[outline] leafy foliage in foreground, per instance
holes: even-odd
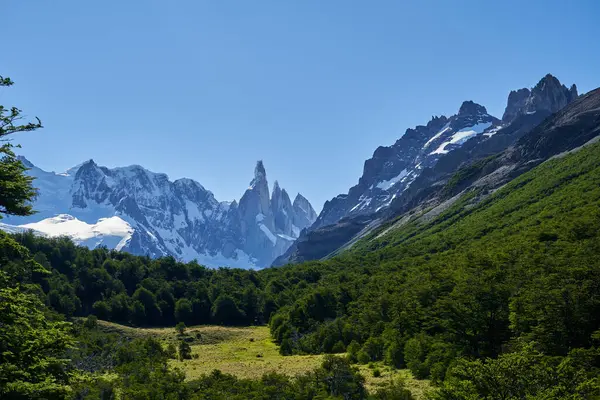
[[[2,287],[0,291],[0,398],[50,398],[63,396],[68,393],[69,374],[67,368],[69,360],[65,358],[66,350],[73,345],[73,339],[69,334],[69,323],[51,320],[44,315],[45,308],[36,295],[25,291],[18,287]],[[0,280],[6,277],[2,274]]]
[[[30,200],[37,194],[32,184],[33,178],[25,174],[26,168],[21,161],[17,159],[15,154],[12,150],[13,146],[10,142],[9,136],[15,133],[21,132],[32,131],[42,127],[40,120],[38,118],[36,123],[29,122],[29,123],[20,124],[23,118],[20,110],[16,107],[6,108],[0,104],[0,213],[12,215],[29,215],[33,213],[32,206]],[[0,88],[14,85],[10,78],[5,78],[0,75]]]
[[[451,368],[448,377],[439,391],[435,393],[434,400],[477,399],[580,399],[597,398],[600,394],[600,385],[598,373],[589,372],[594,370],[593,365],[597,365],[600,354],[597,350],[573,350],[565,357],[554,357],[546,356],[534,349],[532,345],[528,345],[520,351],[501,355],[498,359],[468,361],[462,360]]]

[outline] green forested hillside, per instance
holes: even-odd
[[[325,263],[293,268],[328,270],[328,274],[293,303],[281,309],[272,319],[271,328],[274,335],[288,352],[320,352],[351,344],[356,356],[365,360],[382,358],[397,365],[407,365],[415,374],[443,380],[447,366],[458,356],[477,358],[492,357],[518,347],[522,340],[535,341],[537,348],[549,354],[564,355],[574,348],[592,346],[600,328],[600,146],[594,145],[577,153],[547,162],[515,180],[481,203],[473,206],[470,201],[477,193],[466,193],[457,204],[430,222],[409,224],[375,239],[364,241],[351,252]]]
[[[194,263],[183,264],[169,258],[154,260],[103,249],[89,250],[64,239],[45,239],[28,234],[8,235],[0,232],[0,340],[0,394],[5,398],[113,398],[120,393],[126,398],[366,398],[362,379],[347,363],[381,361],[398,368],[408,367],[417,378],[429,378],[441,388],[431,396],[446,399],[590,399],[600,395],[598,344],[600,340],[600,145],[596,144],[564,157],[547,161],[479,202],[477,192],[468,192],[435,219],[422,218],[396,228],[391,223],[335,259],[259,271],[225,269],[211,270]],[[283,354],[348,353],[348,360],[328,357],[321,368],[296,380],[275,374],[250,382],[217,373],[186,384],[181,374],[167,367],[166,360],[176,352],[151,339],[126,340],[96,331],[93,317],[72,326],[73,318],[89,316],[137,326],[172,326],[176,323],[242,325],[267,323]],[[398,386],[392,386],[378,398],[411,398]]]

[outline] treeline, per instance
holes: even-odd
[[[206,268],[194,262],[182,263],[169,256],[155,260],[101,248],[92,250],[74,245],[68,238],[48,239],[37,237],[30,233],[23,233],[12,236],[28,249],[36,262],[53,273],[49,276],[31,277],[33,282],[41,285],[46,295],[46,303],[58,312],[68,317],[94,315],[101,319],[140,326],[172,326],[179,321],[190,325],[199,324],[245,325],[265,323],[275,308],[271,300],[263,295],[264,284],[256,271],[221,269],[215,270]],[[17,260],[12,260],[5,268],[17,270],[22,268]],[[10,258],[10,255],[0,253],[0,257]]]
[[[319,368],[295,377],[274,373],[265,374],[260,380],[239,379],[216,370],[193,380],[186,380],[184,373],[169,366],[169,359],[178,356],[173,344],[167,345],[154,337],[136,338],[101,330],[94,315],[66,323],[61,315],[49,309],[40,299],[39,285],[19,283],[19,276],[0,270],[0,395],[1,399],[44,399],[109,400],[118,399],[139,400],[162,399],[185,400],[255,399],[259,400],[278,399],[287,400],[334,399],[389,399],[390,390],[394,391],[394,399],[412,400],[411,394],[398,381],[370,395],[364,385],[364,377],[343,357],[326,357]],[[28,258],[27,250],[19,246],[10,237],[2,236],[0,240],[0,249]],[[25,263],[21,272],[44,275],[49,273],[34,263]],[[186,346],[179,346],[179,353],[185,351]]]

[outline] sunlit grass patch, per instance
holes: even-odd
[[[323,355],[302,355],[282,356],[277,345],[271,339],[268,326],[255,327],[192,326],[186,329],[184,335],[179,335],[175,328],[135,328],[98,320],[99,325],[103,330],[117,333],[130,338],[150,336],[160,339],[166,344],[186,340],[192,348],[192,359],[170,361],[171,366],[184,370],[187,379],[191,380],[216,369],[240,378],[259,379],[266,373],[275,372],[291,376],[305,373],[319,367],[322,363]],[[424,393],[431,388],[428,380],[416,380],[408,370],[398,370],[385,365],[379,361],[370,365],[356,365],[364,377],[367,389],[373,392],[392,380],[401,379],[417,399],[424,399]],[[377,368],[381,376],[375,377],[373,372]]]
[[[356,365],[361,373],[365,378],[365,385],[368,391],[372,393],[387,384],[391,381],[399,379],[403,381],[405,386],[417,400],[425,398],[425,392],[431,389],[430,381],[426,380],[419,380],[413,377],[410,371],[406,369],[397,369],[387,366],[380,362],[373,363],[362,365]],[[373,372],[377,369],[379,370],[381,375],[379,377],[375,377]]]
[[[172,360],[172,365],[180,368],[185,372],[188,379],[193,379],[203,374],[207,374],[216,369],[243,378],[259,378],[264,374],[270,372],[276,372],[292,376],[306,372],[318,367],[321,363],[322,355],[290,356],[283,356],[279,354],[278,347],[271,339],[267,327],[225,328],[221,327],[201,327],[190,329],[191,334],[197,330],[202,334],[210,334],[214,337],[218,332],[217,328],[228,330],[227,334],[221,332],[222,341],[208,344],[202,343],[192,345],[192,359],[181,361]]]

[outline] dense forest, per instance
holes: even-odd
[[[381,361],[396,368],[408,368],[417,379],[430,378],[437,388],[430,396],[439,399],[594,399],[600,395],[600,143],[546,162],[485,198],[475,190],[466,194],[439,215],[430,218],[428,212],[412,221],[394,220],[334,259],[255,271],[235,269],[208,269],[195,262],[181,263],[171,257],[152,259],[100,248],[92,250],[74,245],[68,238],[48,239],[25,233],[11,235],[0,233],[0,397],[12,399],[46,398],[111,399],[272,399],[360,398],[410,399],[412,395],[396,382],[376,393],[367,393],[364,382],[352,364]],[[283,354],[347,353],[343,357],[330,355],[317,370],[294,378],[274,373],[255,381],[216,372],[188,382],[181,372],[168,366],[168,360],[187,350],[166,348],[157,340],[124,338],[97,329],[97,318],[134,326],[172,326],[178,324],[268,325]],[[27,215],[34,185],[8,143],[3,146],[0,167],[0,213]],[[20,111],[2,109],[1,138],[16,132],[40,128],[42,123],[14,126]]]

